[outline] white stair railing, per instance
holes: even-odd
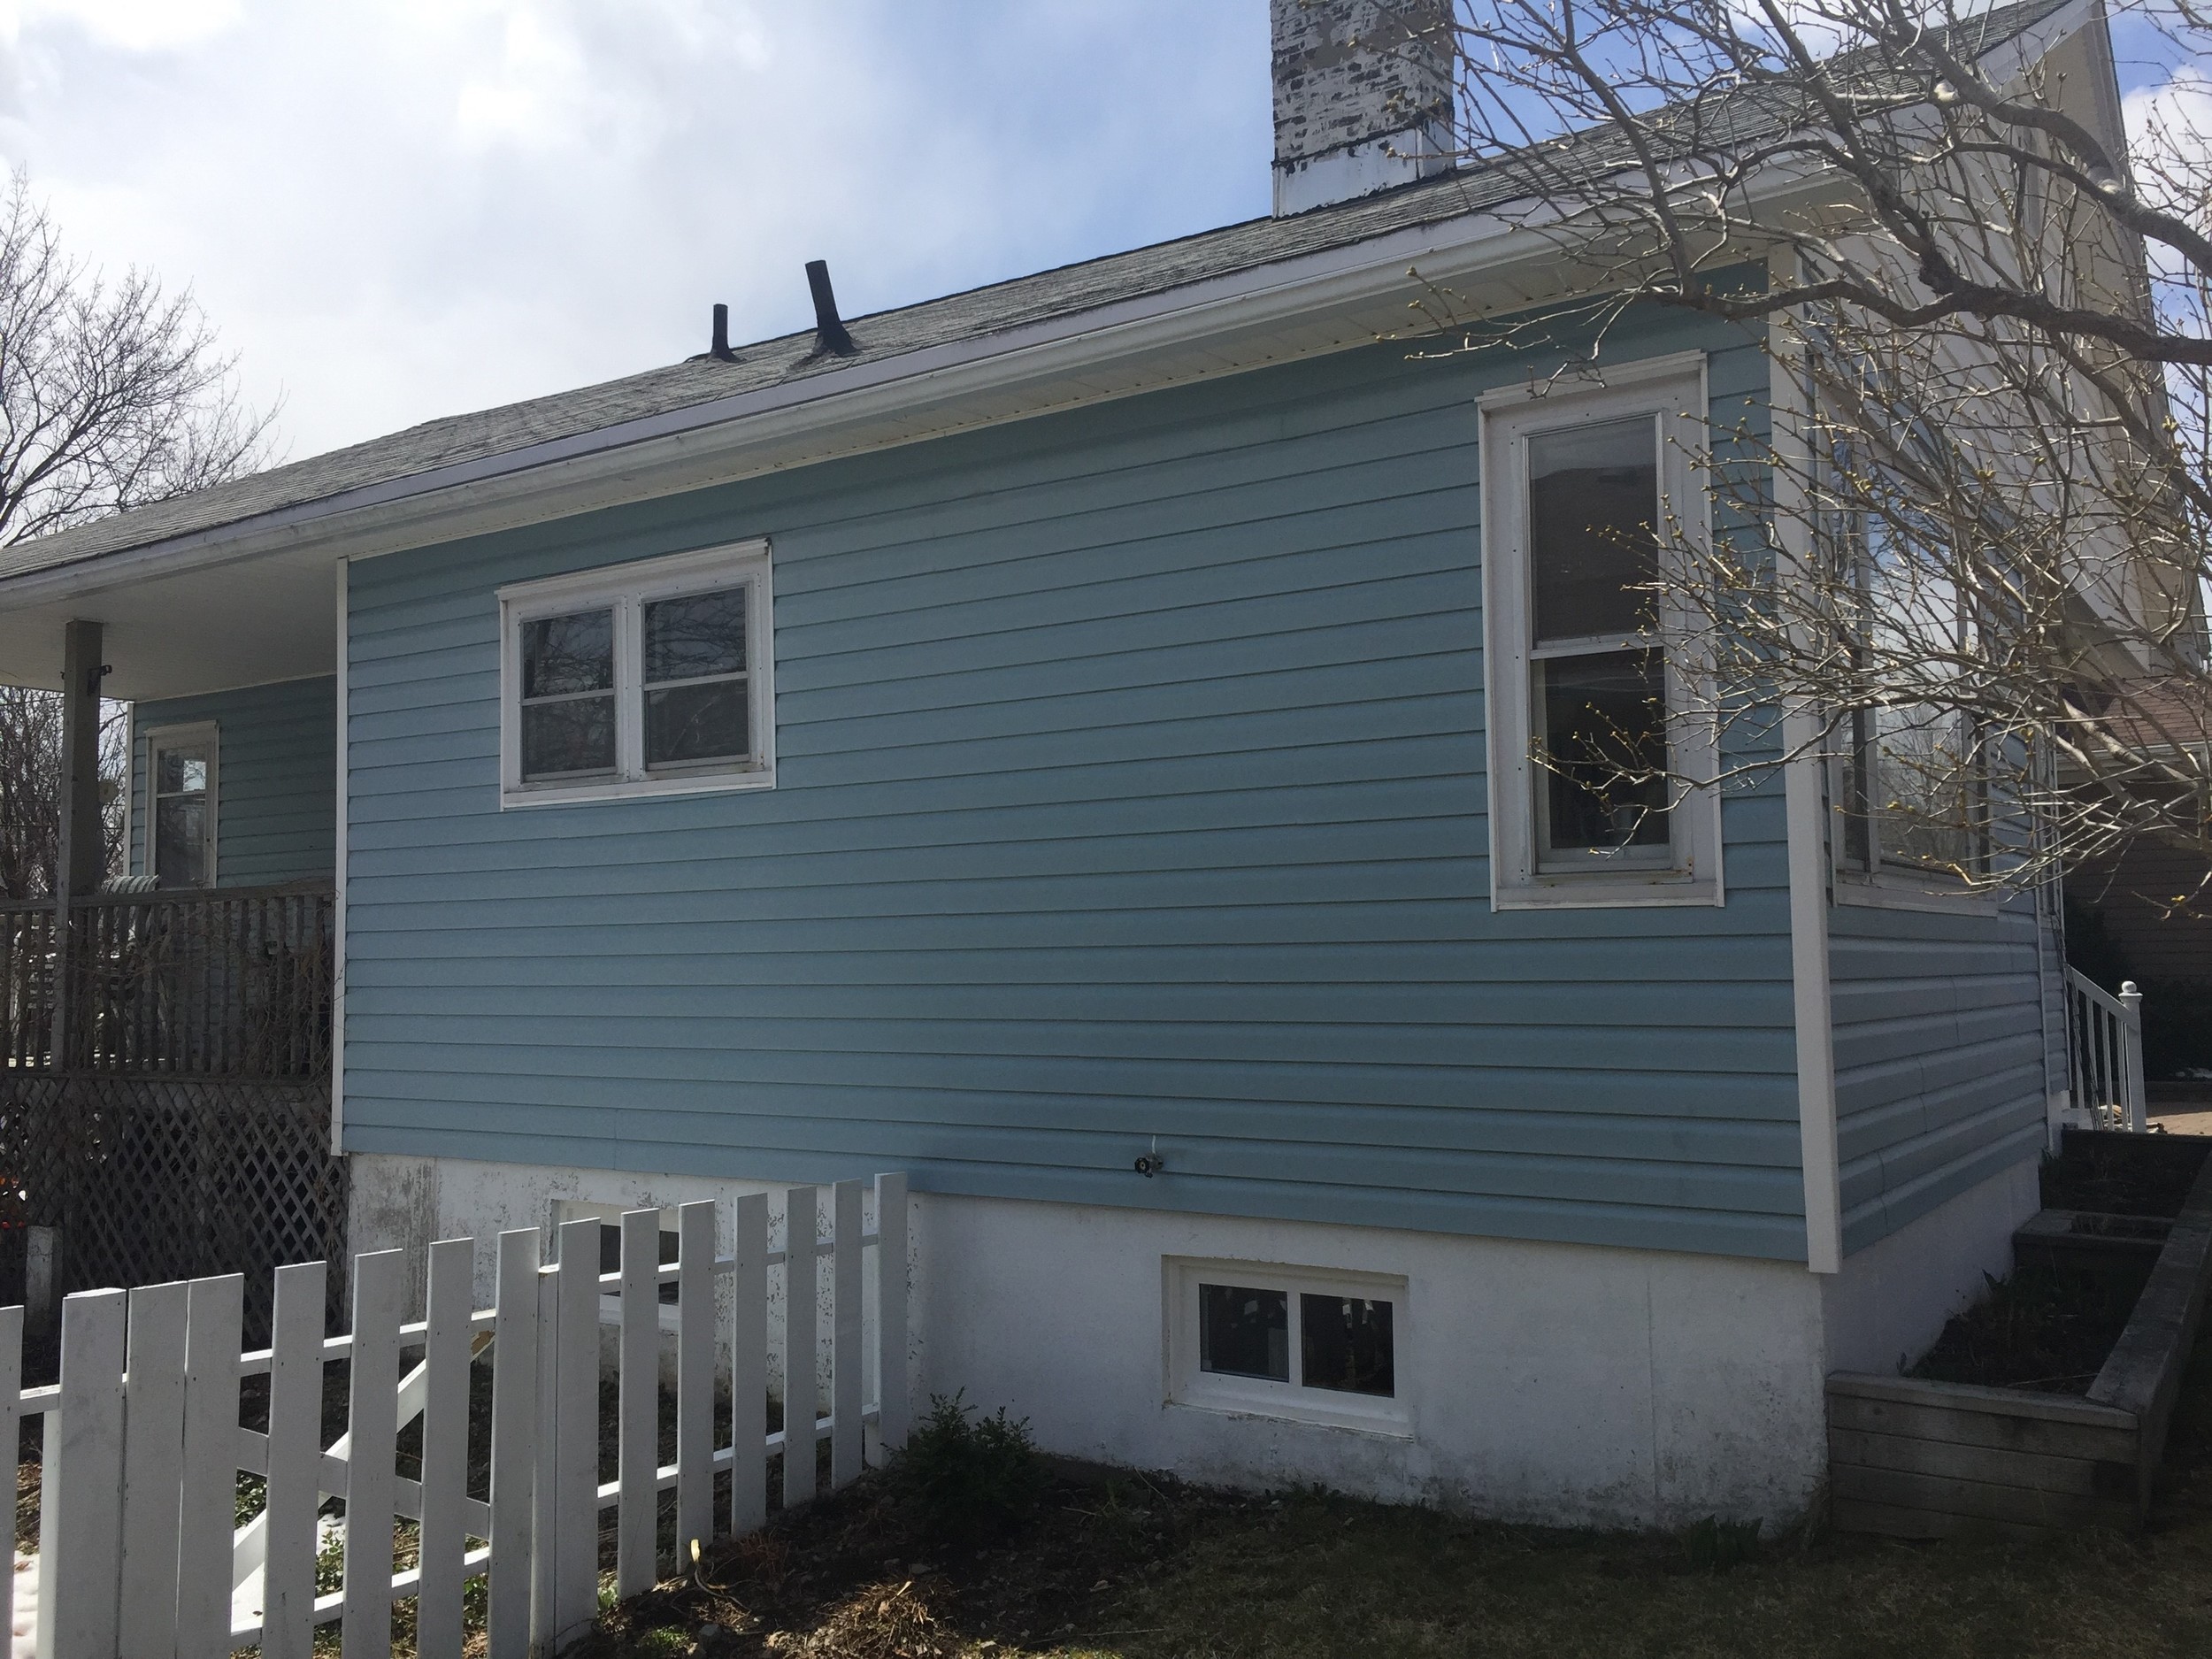
[[[2067,977],[2067,1006],[2074,1104],[2088,1111],[2098,1126],[2144,1133],[2147,1126],[2141,1036],[2140,995],[2133,981],[2124,982],[2119,995],[2115,996],[2070,966]]]

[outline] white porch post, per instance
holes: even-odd
[[[2145,1133],[2147,1128],[2147,1101],[2142,1041],[2141,1009],[2142,996],[2134,980],[2124,981],[2118,997],[2122,1010],[2122,1054],[2117,1081],[2124,1127],[2132,1133]]]

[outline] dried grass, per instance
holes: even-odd
[[[778,1653],[801,1659],[955,1659],[967,1646],[944,1625],[931,1602],[944,1596],[942,1581],[906,1579],[870,1585],[836,1607],[813,1632],[802,1635],[772,1635],[765,1645]]]

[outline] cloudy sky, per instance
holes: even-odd
[[[611,378],[703,349],[711,303],[728,301],[740,340],[810,321],[803,263],[826,257],[847,314],[864,312],[1265,212],[1270,149],[1266,0],[0,0],[0,158],[27,169],[74,250],[111,271],[138,265],[192,290],[239,358],[249,398],[280,409],[281,453],[293,459],[433,417]],[[2121,42],[2139,120],[2171,66],[2131,27]],[[2200,70],[2165,98],[2212,96]]]
[[[740,340],[810,323],[803,263],[826,257],[849,316],[1265,212],[1270,152],[1266,0],[0,0],[0,157],[28,170],[73,250],[112,270],[136,264],[191,289],[239,358],[248,395],[264,407],[281,397],[282,449],[292,459],[423,419],[618,375],[704,349],[710,303],[727,300]]]

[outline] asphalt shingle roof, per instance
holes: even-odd
[[[1494,208],[1528,193],[1525,177],[1509,165],[1474,168],[1285,219],[1260,219],[847,320],[857,351],[848,357],[817,356],[812,329],[736,347],[733,361],[699,357],[590,387],[436,420],[63,532],[0,548],[0,580],[211,529],[449,466],[478,461],[769,388],[1064,317]],[[1978,19],[1983,51],[2057,10],[2068,0],[2028,0]],[[1618,165],[1618,146],[1601,132],[1571,144],[1593,175]],[[1763,110],[1747,126],[1772,126],[1775,116]]]

